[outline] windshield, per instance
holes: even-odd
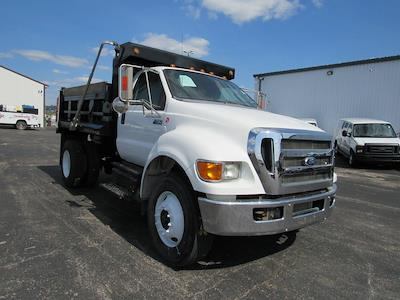
[[[173,97],[179,99],[184,99],[208,101],[234,104],[239,105],[257,108],[257,103],[242,90],[230,81],[220,78],[203,74],[180,70],[165,69],[164,72],[166,78]]]
[[[389,124],[356,124],[358,125],[354,125],[353,134],[354,137],[365,137],[384,138],[392,138],[396,137],[396,135],[391,125]]]

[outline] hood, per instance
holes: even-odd
[[[366,144],[400,144],[400,139],[396,137],[392,138],[377,138],[359,137],[353,137],[355,141],[357,144],[358,145],[362,146]]]
[[[228,127],[246,130],[247,132],[253,128],[259,127],[272,128],[281,128],[307,130],[309,131],[324,132],[321,129],[297,119],[260,110],[236,105],[198,101],[199,102],[175,100],[180,102],[178,105],[174,106],[174,110],[183,115],[189,116],[193,118],[201,119],[206,122],[217,123],[223,127]]]

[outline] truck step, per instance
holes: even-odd
[[[120,173],[122,172],[127,174],[129,176],[136,177],[140,177],[143,171],[143,168],[134,164],[133,164],[126,162],[111,162],[111,165],[113,169],[113,172],[117,170],[119,170],[116,172]]]
[[[115,184],[111,183],[101,183],[100,186],[110,192],[114,194],[119,198],[122,199],[126,199],[129,197],[130,193],[125,189]]]

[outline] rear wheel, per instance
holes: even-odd
[[[22,120],[20,120],[16,122],[16,129],[20,130],[24,130],[27,129],[27,125],[26,121]]]
[[[181,177],[177,174],[172,173],[167,176],[160,177],[158,183],[149,200],[147,214],[149,231],[157,251],[168,264],[176,266],[183,266],[192,264],[202,257],[206,255],[211,246],[211,236],[202,232],[201,227],[201,222],[198,209],[193,191],[190,185]]]
[[[68,187],[78,187],[83,184],[86,171],[86,156],[83,149],[82,145],[79,141],[73,140],[68,140],[64,143],[61,155],[61,171],[64,184]]]

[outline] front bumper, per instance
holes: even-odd
[[[400,154],[394,154],[390,155],[384,154],[380,155],[376,154],[355,154],[355,157],[358,161],[363,162],[400,162]]]
[[[331,213],[335,204],[336,184],[324,192],[309,195],[291,196],[274,199],[257,199],[229,201],[212,200],[202,197],[198,198],[204,229],[207,232],[218,235],[233,236],[271,235],[294,230],[316,223],[324,221]],[[259,208],[273,208],[275,207],[283,207],[283,217],[275,220],[260,221],[256,221],[253,216],[253,210]],[[293,210],[293,205],[319,200],[323,200],[324,204],[321,210],[314,212],[294,215]]]

